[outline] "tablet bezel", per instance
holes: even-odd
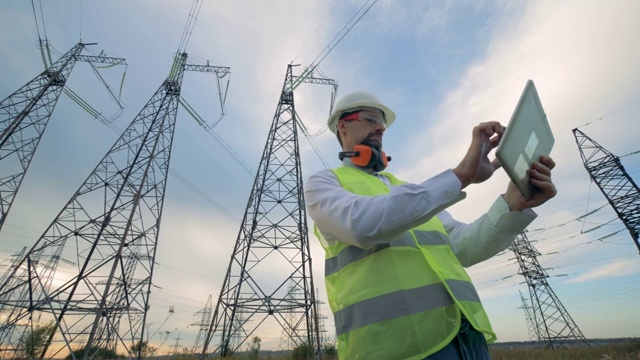
[[[508,124],[505,132],[496,151],[496,156],[507,174],[527,201],[531,198],[535,187],[530,183],[530,170],[533,162],[538,161],[541,155],[549,156],[554,144],[555,140],[534,84],[532,80],[528,80],[514,112]]]

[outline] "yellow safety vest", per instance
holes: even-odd
[[[488,342],[495,342],[495,335],[470,278],[450,248],[448,235],[439,219],[434,217],[429,221],[410,230],[389,242],[365,249],[339,242],[332,246],[328,246],[317,226],[314,226],[316,235],[321,241],[325,250],[325,280],[330,306],[334,315],[338,345],[338,355],[341,360],[352,359],[421,359],[440,350],[454,338],[459,328],[462,312],[476,330],[483,332]],[[344,189],[359,195],[371,196],[390,193],[388,187],[378,178],[357,169],[344,166],[333,170]],[[393,186],[405,183],[388,173],[381,173],[390,179]]]

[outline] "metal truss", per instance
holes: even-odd
[[[541,338],[540,334],[537,333],[538,328],[537,328],[534,317],[532,313],[532,308],[528,305],[527,300],[520,291],[519,291],[522,304],[522,308],[524,312],[528,330],[529,338],[531,341],[535,341],[537,342],[539,338]]]
[[[201,350],[203,345],[207,330],[211,321],[212,311],[212,297],[210,294],[204,308],[195,314],[202,314],[200,322],[190,324],[190,326],[198,326],[198,332],[196,338],[192,347],[192,353],[196,354]]]
[[[112,58],[104,56],[94,56],[80,55],[85,46],[90,44],[78,43],[53,64],[32,80],[0,102],[0,230],[3,225],[41,138],[67,80],[77,61],[84,61],[92,63],[105,63],[115,65],[125,64],[125,60],[120,58]]]
[[[15,309],[0,328],[1,344],[4,356],[15,357],[24,353],[24,336],[44,325],[54,323],[56,328],[39,357],[56,358],[67,356],[73,359],[103,357],[109,352],[140,359],[142,347],[134,345],[143,340],[154,266],[176,117],[187,54],[183,53],[176,56],[171,73],[76,192],[44,233],[0,285],[0,305]]]
[[[293,88],[293,65],[289,64],[280,98],[256,176],[222,288],[218,299],[202,353],[206,355],[215,335],[219,345],[211,351],[226,357],[240,350],[242,345],[265,329],[272,334],[276,332],[273,327],[280,328],[283,334],[291,340],[291,346],[298,346],[304,343],[314,346],[318,352],[320,348],[319,327],[312,273],[306,212],[304,201],[298,134],[299,121],[295,112]],[[332,80],[324,79],[326,84],[334,84]],[[298,289],[291,293],[292,288]]]
[[[539,343],[548,348],[557,348],[563,346],[570,346],[579,344],[588,345],[587,341],[580,330],[550,286],[547,281],[548,275],[536,258],[541,254],[530,242],[524,233],[520,233],[509,248],[515,253],[520,270],[519,274],[523,275],[528,286],[533,310],[533,322],[535,326],[533,333],[537,335]],[[533,331],[529,331],[530,336]]]
[[[573,129],[574,136],[582,157],[583,163],[591,178],[597,185],[624,224],[628,230],[640,254],[640,190],[621,163],[619,157],[614,155],[577,129]]]

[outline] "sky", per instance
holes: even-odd
[[[199,314],[211,294],[215,305],[275,111],[288,64],[300,64],[297,75],[324,54],[316,74],[339,82],[338,97],[354,90],[370,90],[397,113],[397,120],[384,135],[384,149],[393,159],[388,170],[406,181],[420,182],[458,164],[470,144],[472,127],[485,120],[507,124],[528,78],[533,80],[555,137],[553,178],[559,195],[535,210],[538,215],[526,234],[541,254],[537,260],[545,268],[551,288],[586,338],[638,337],[640,260],[634,241],[583,166],[572,130],[577,128],[618,157],[636,183],[640,166],[637,138],[640,109],[640,51],[636,38],[640,30],[638,1],[464,1],[378,0],[353,28],[347,25],[365,1],[234,1],[203,2],[186,49],[191,61],[232,68],[223,119],[212,130],[228,145],[228,149],[203,129],[181,108],[178,113],[149,310],[151,342],[167,352],[170,346],[191,347],[198,329]],[[96,43],[84,53],[125,58],[128,65],[100,70],[100,74],[126,105],[113,123],[118,130],[126,128],[168,75],[192,6],[191,1],[125,0],[42,2],[42,22],[37,27],[30,1],[0,3],[0,99],[8,96],[44,70],[37,43],[45,35],[59,56],[79,42]],[[0,272],[5,270],[13,254],[35,242],[121,134],[98,122],[65,95],[61,96],[0,236]],[[507,251],[468,269],[501,342],[529,340],[520,294],[530,297],[512,251]],[[329,112],[330,87],[304,84],[295,91],[296,109],[311,136],[300,136],[303,179],[318,170],[339,165],[337,140],[324,126]],[[458,220],[470,222],[484,213],[509,183],[506,174],[500,170],[489,181],[466,188],[467,198],[448,209]],[[210,123],[217,121],[221,112],[215,80],[210,74],[186,72],[181,95]],[[87,63],[77,63],[66,85],[110,119],[120,112]],[[314,279],[330,336],[333,325],[323,285],[323,250],[310,233]],[[278,347],[279,330],[259,334],[265,348]]]

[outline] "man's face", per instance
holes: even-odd
[[[382,139],[385,128],[385,123],[382,111],[374,108],[365,108],[355,113],[353,113],[340,120],[338,124],[338,130],[342,136],[343,146],[344,150],[351,150],[355,145],[362,144],[371,146],[379,151],[382,149]]]

